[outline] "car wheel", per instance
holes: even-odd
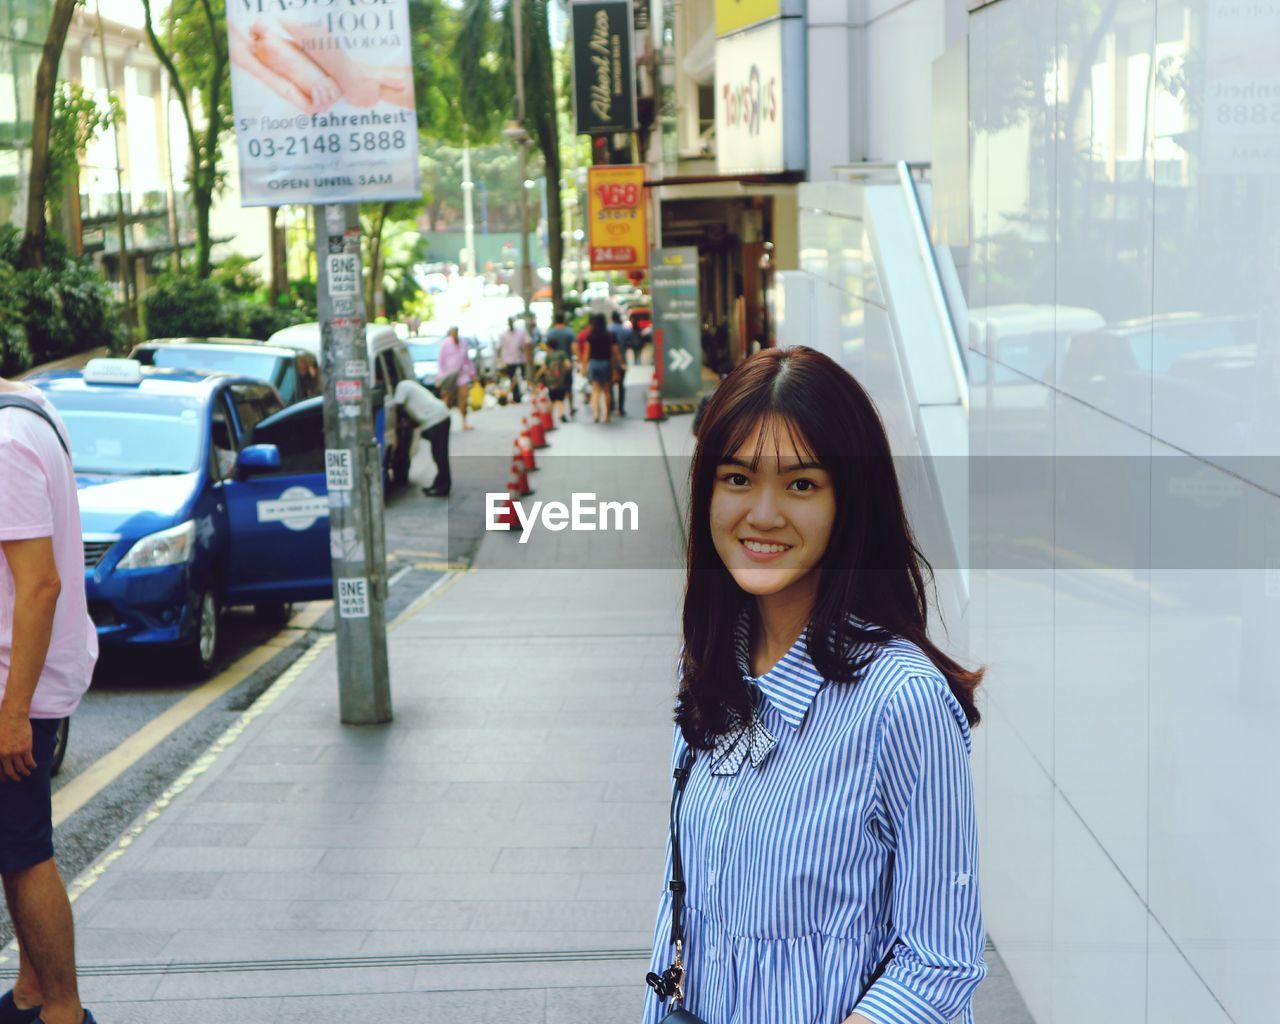
[[[212,675],[216,662],[220,638],[219,609],[214,592],[207,588],[201,595],[195,607],[198,619],[195,637],[179,650],[185,672],[196,678],[207,678]]]
[[[293,609],[292,604],[287,602],[268,602],[254,605],[254,617],[257,622],[268,625],[281,626],[285,625],[291,617]]]
[[[69,718],[62,718],[59,723],[56,730],[53,751],[51,761],[51,776],[58,776],[67,750],[69,731]]]

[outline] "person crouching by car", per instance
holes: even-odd
[[[451,489],[451,475],[448,451],[451,417],[449,408],[418,381],[406,377],[396,385],[393,401],[421,428],[421,437],[430,443],[432,456],[436,469],[436,476],[432,485],[423,489],[423,494],[432,497],[448,497]]]

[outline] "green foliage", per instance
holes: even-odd
[[[252,265],[257,262],[256,258],[237,253],[231,253],[221,259],[210,275],[226,292],[241,296],[251,296],[261,292],[264,287],[262,274]]]
[[[7,377],[16,376],[31,366],[31,355],[23,326],[24,310],[19,280],[19,273],[9,261],[0,261],[0,376]]]
[[[141,0],[148,40],[169,77],[183,119],[189,152],[188,180],[195,213],[196,245],[196,274],[207,278],[212,271],[210,215],[213,199],[225,184],[224,139],[231,127],[231,111],[228,42],[224,0],[175,0],[163,5],[155,0]]]
[[[124,327],[114,311],[111,290],[89,259],[71,255],[62,242],[52,237],[47,244],[45,267],[18,271],[17,266],[22,234],[12,225],[0,226],[0,374],[9,375],[36,365],[99,346],[118,348],[124,340]]]
[[[214,279],[200,279],[188,274],[173,274],[158,279],[142,298],[142,310],[146,336],[150,338],[185,337],[234,336],[229,320],[234,318],[224,288]]]
[[[299,301],[287,300],[276,306],[270,305],[261,291],[245,290],[245,285],[257,276],[244,265],[249,261],[234,256],[229,267],[225,261],[210,278],[200,279],[189,273],[166,275],[158,280],[142,299],[144,324],[147,337],[233,337],[266,340],[277,331],[314,317]]]
[[[102,105],[77,82],[61,81],[54,94],[50,142],[50,160],[47,181],[46,202],[51,211],[57,211],[68,185],[77,181],[82,157],[88,146],[103,130],[124,123],[124,111],[115,93],[109,95],[106,105]]]

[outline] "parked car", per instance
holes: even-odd
[[[406,343],[413,361],[415,377],[427,388],[437,394],[438,364],[440,348],[443,342],[443,336],[417,336],[409,339]]]
[[[165,647],[177,652],[193,676],[211,675],[218,659],[220,610],[227,605],[252,605],[261,617],[282,618],[291,602],[332,596],[323,432],[318,415],[323,399],[315,398],[286,408],[272,385],[247,377],[144,366],[132,359],[95,359],[82,369],[47,373],[30,379],[56,406],[68,428],[79,491],[89,609],[103,646],[139,651]]]
[[[167,338],[148,340],[134,347],[129,356],[145,365],[229,373],[257,378],[273,385],[287,405],[322,394],[323,390],[318,358],[304,349],[266,344],[253,340],[225,338]]]
[[[399,413],[393,401],[395,387],[401,380],[414,377],[413,361],[406,344],[391,325],[367,324],[366,329],[366,358],[373,375],[372,383],[375,389],[375,428],[382,450],[384,473],[388,484],[401,486],[407,483],[415,424],[408,417]],[[272,335],[266,344],[302,349],[312,354],[323,365],[320,324],[312,322],[291,326]],[[380,391],[381,401],[376,400]]]

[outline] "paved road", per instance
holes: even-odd
[[[280,628],[255,622],[250,609],[230,609],[223,620],[222,670],[232,667],[247,655],[271,655],[185,723],[158,742],[55,829],[58,863],[68,883],[90,865],[186,768],[218,738],[273,680],[304,652],[318,633],[332,631],[332,612],[321,606],[298,606],[294,619],[314,619],[303,628]],[[61,774],[55,781],[55,812],[71,791],[58,796],[91,769],[103,773],[102,759],[114,753],[118,759],[131,745],[148,747],[148,739],[137,734],[200,688],[175,670],[166,658],[153,655],[128,657],[106,655],[101,661],[90,690],[73,719],[69,748]],[[393,581],[387,607],[388,621],[403,610],[443,574],[447,546],[456,558],[473,554],[479,534],[452,535],[448,545],[428,539],[448,536],[443,502],[426,500],[415,485],[388,497],[387,520],[388,574]],[[12,938],[11,924],[0,900],[0,947]],[[423,450],[413,472],[425,458],[425,475],[430,476],[430,461]]]

